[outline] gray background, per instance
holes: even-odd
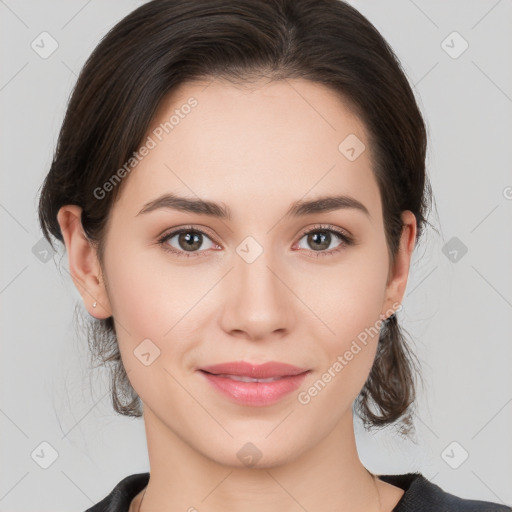
[[[430,218],[438,232],[431,230],[416,251],[400,320],[412,338],[411,343],[421,361],[426,385],[418,400],[417,443],[399,440],[390,429],[367,434],[356,421],[357,441],[361,459],[370,470],[381,474],[419,471],[447,491],[462,497],[512,504],[512,342],[512,238],[509,233],[512,217],[512,4],[509,0],[453,1],[350,1],[378,28],[397,53],[410,80],[427,123],[430,137],[427,163],[438,210]],[[110,27],[143,2],[131,0],[0,1],[1,46],[0,104],[2,133],[0,207],[2,258],[0,269],[1,331],[1,446],[0,511],[81,511],[103,498],[123,476],[149,470],[143,420],[116,416],[110,405],[107,371],[89,369],[87,342],[74,331],[73,308],[80,299],[68,273],[67,257],[62,250],[46,261],[36,214],[38,190],[48,169],[69,94],[83,62]],[[30,45],[45,30],[59,43],[55,52],[44,59]],[[470,45],[462,54],[464,40]]]

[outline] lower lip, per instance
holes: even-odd
[[[231,379],[227,377],[223,377],[200,371],[214,388],[235,401],[240,404],[255,406],[263,406],[270,405],[277,402],[285,396],[294,391],[300,386],[308,372],[293,376],[287,376],[274,381],[266,382],[244,382]]]

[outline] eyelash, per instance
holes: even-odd
[[[354,244],[354,240],[345,232],[334,226],[328,224],[326,225],[319,225],[302,233],[299,238],[299,242],[305,236],[317,232],[328,232],[333,233],[343,242],[337,247],[327,251],[307,251],[313,253],[315,257],[331,256],[335,255],[346,247]],[[190,232],[199,233],[211,239],[212,237],[204,231],[193,226],[187,226],[167,233],[158,239],[158,243],[164,251],[174,254],[179,257],[183,257],[187,258],[194,257],[202,257],[201,253],[207,254],[207,250],[187,252],[175,249],[165,242],[177,235]]]

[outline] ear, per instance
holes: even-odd
[[[398,251],[396,255],[394,264],[390,265],[390,269],[386,286],[385,298],[381,315],[382,320],[392,315],[391,311],[395,311],[398,309],[397,304],[401,304],[406,287],[408,278],[412,253],[415,245],[417,228],[416,219],[415,215],[411,211],[407,210],[401,214],[403,226]]]
[[[63,236],[68,256],[70,273],[74,283],[81,295],[88,312],[95,318],[107,318],[113,315],[106,291],[101,268],[97,255],[96,249],[84,233],[81,221],[82,208],[76,205],[67,205],[60,208],[57,217]]]

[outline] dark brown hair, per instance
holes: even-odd
[[[299,78],[326,85],[336,92],[364,124],[368,135],[374,173],[381,193],[386,238],[391,262],[395,259],[402,229],[401,212],[410,209],[417,218],[417,242],[421,236],[431,201],[431,189],[425,170],[427,140],[426,129],[412,90],[397,57],[375,27],[353,7],[339,0],[153,0],[136,9],[114,26],[100,42],[84,65],[69,101],[51,166],[42,187],[39,206],[39,218],[43,233],[52,246],[51,236],[63,241],[56,214],[63,205],[76,204],[83,208],[81,220],[84,232],[97,249],[100,263],[103,259],[106,225],[112,207],[122,188],[123,181],[102,199],[93,193],[127,162],[143,141],[157,108],[168,92],[188,80],[220,78],[235,84],[248,84],[259,79],[278,80]],[[415,377],[420,372],[395,315],[386,321],[381,331],[375,361],[368,378],[354,405],[366,428],[383,426],[401,420],[401,432],[413,430],[411,407],[415,399]],[[111,363],[113,407],[120,414],[135,416],[142,415],[141,401],[129,382],[121,360],[113,322],[111,318],[90,321],[88,336],[91,353],[104,364]]]

